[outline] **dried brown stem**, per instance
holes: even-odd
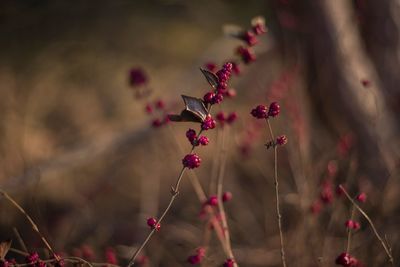
[[[273,146],[274,150],[274,173],[275,187],[276,207],[278,225],[280,238],[281,254],[281,259],[283,267],[286,267],[285,253],[283,236],[281,219],[282,217],[280,212],[279,191],[278,175],[277,158],[277,146],[275,145]],[[275,142],[275,138],[272,129],[271,125],[267,117],[266,121],[268,126],[270,137],[273,142]]]
[[[227,247],[228,257],[234,260],[234,266],[236,267],[238,266],[234,257],[231,245],[230,234],[225,211],[223,204],[222,193],[223,195],[223,181],[225,173],[227,155],[226,151],[225,142],[225,134],[226,136],[225,130],[227,128],[223,128],[222,132],[221,145],[220,158],[221,156],[219,167],[219,171],[217,179],[217,188],[218,206],[219,212],[221,216],[221,220],[223,231],[225,238],[225,243]]]
[[[348,227],[347,232],[348,232],[347,239],[347,243],[346,252],[349,253],[351,245],[351,243],[352,231],[350,227]],[[355,206],[353,205],[352,207],[350,219],[352,221],[354,217],[355,210]]]
[[[13,227],[13,230],[17,239],[18,239],[20,245],[25,252],[28,252],[28,250],[26,246],[24,241],[23,240],[17,228],[15,227]]]
[[[52,248],[49,243],[43,235],[39,230],[39,229],[33,220],[27,213],[12,197],[8,195],[8,193],[1,189],[0,190],[0,194],[4,196],[10,203],[22,213],[31,225],[33,229],[40,237],[42,241],[50,252],[53,254],[54,258],[58,261],[60,260],[60,257],[56,254]]]
[[[173,203],[179,192],[179,189],[181,181],[183,177],[183,175],[187,167],[183,167],[179,175],[174,187],[172,187],[171,194],[171,198],[167,206],[164,211],[160,217],[157,221],[158,224],[160,224],[172,206]],[[153,235],[157,230],[155,226],[149,233],[146,238],[141,245],[135,252],[129,262],[128,266],[133,266],[137,257],[139,254],[149,241]],[[192,150],[193,152],[193,147]]]
[[[339,185],[340,188],[344,193],[349,200],[353,205],[364,217],[367,220],[371,227],[375,235],[378,239],[383,247],[387,255],[392,266],[394,266],[394,262],[392,254],[390,249],[383,239],[379,234],[375,226],[370,218],[364,210],[352,199],[346,190],[342,185]]]

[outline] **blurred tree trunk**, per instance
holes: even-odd
[[[395,167],[395,162],[398,157],[394,148],[395,137],[397,132],[394,114],[388,109],[381,83],[381,76],[390,83],[395,79],[392,70],[385,71],[386,63],[384,57],[389,57],[393,51],[383,55],[383,59],[382,58],[371,61],[365,50],[363,41],[360,35],[357,18],[351,1],[345,0],[325,0],[294,3],[295,7],[293,11],[295,16],[302,17],[301,21],[307,21],[302,30],[305,52],[308,56],[309,78],[316,80],[310,89],[310,93],[314,100],[321,103],[325,116],[340,134],[344,130],[350,130],[356,134],[361,171],[370,178],[378,185],[383,187],[391,172]],[[364,78],[372,81],[371,85],[366,87],[360,83]],[[399,89],[387,89],[387,94],[391,96],[392,91]],[[375,51],[378,56],[379,51]]]

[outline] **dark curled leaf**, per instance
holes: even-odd
[[[213,73],[205,69],[201,68],[200,69],[201,71],[210,85],[215,88],[218,86],[219,80],[217,76]]]
[[[193,97],[182,95],[185,104],[185,108],[181,113],[180,115],[172,114],[174,115],[168,115],[168,117],[171,121],[182,122],[188,121],[195,122],[203,122],[206,117],[208,113],[207,109],[204,104],[204,103],[201,99]]]

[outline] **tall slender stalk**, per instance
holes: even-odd
[[[277,217],[279,232],[280,237],[281,255],[281,259],[283,267],[287,267],[286,263],[284,245],[282,226],[281,220],[282,216],[280,212],[279,190],[278,174],[277,161],[277,148],[276,144],[273,146],[274,150],[274,175],[275,187],[276,207]],[[273,133],[271,125],[267,117],[266,121],[268,126],[270,137],[273,142],[275,142],[275,137]]]
[[[227,154],[225,140],[226,136],[226,127],[224,127],[222,131],[220,156],[221,156],[218,175],[217,180],[217,189],[218,207],[221,218],[222,227],[225,238],[225,242],[227,247],[229,259],[230,258],[234,260],[234,266],[236,267],[238,266],[235,259],[232,249],[231,245],[230,234],[225,211],[223,203],[223,181],[225,173],[226,165]]]
[[[184,173],[187,167],[183,167],[181,170],[177,180],[174,187],[172,187],[171,192],[171,197],[169,203],[160,217],[157,221],[158,224],[160,224],[172,206],[173,203],[179,192],[179,189],[182,178]],[[153,235],[157,230],[155,226],[149,233],[146,238],[141,245],[135,252],[129,262],[128,266],[133,266],[137,257],[142,250],[146,245]],[[193,147],[192,150],[193,152]]]
[[[186,169],[188,169],[186,167],[182,167],[182,168],[174,186],[171,189],[171,197],[169,202],[167,206],[157,221],[157,224],[161,224],[164,218],[167,214],[172,206],[175,200],[179,193],[179,190],[182,179]],[[157,230],[157,227],[154,227],[148,234],[144,241],[142,243],[136,251],[135,251],[128,264],[128,267],[132,266],[135,264],[135,260]],[[190,152],[191,153],[195,150],[196,146],[192,145]],[[200,136],[203,131],[203,129],[201,129],[198,134]],[[211,106],[208,110],[208,114],[210,112],[211,108]]]
[[[391,253],[391,249],[390,248],[379,234],[375,226],[370,218],[364,210],[352,199],[346,190],[342,185],[339,185],[340,188],[344,193],[349,200],[353,205],[364,217],[367,220],[371,227],[376,237],[377,237],[385,251],[387,255],[392,266],[394,266],[394,261],[393,257]]]
[[[351,245],[351,243],[352,231],[350,227],[347,230],[348,233],[347,237],[347,241],[346,252],[349,253]],[[351,216],[350,215],[350,220],[353,221],[355,211],[355,207],[356,206],[352,205]]]

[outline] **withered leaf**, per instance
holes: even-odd
[[[170,115],[168,116],[171,121],[182,122],[186,121],[197,122],[203,122],[206,117],[208,113],[207,109],[204,104],[203,100],[193,97],[182,95],[185,104],[185,108],[181,113],[180,115]]]
[[[218,86],[219,80],[217,76],[213,73],[205,69],[201,68],[200,69],[201,71],[210,85],[214,88],[216,88]]]
[[[0,259],[3,260],[4,260],[4,259],[10,248],[12,243],[12,242],[10,239],[5,241],[0,242]]]

